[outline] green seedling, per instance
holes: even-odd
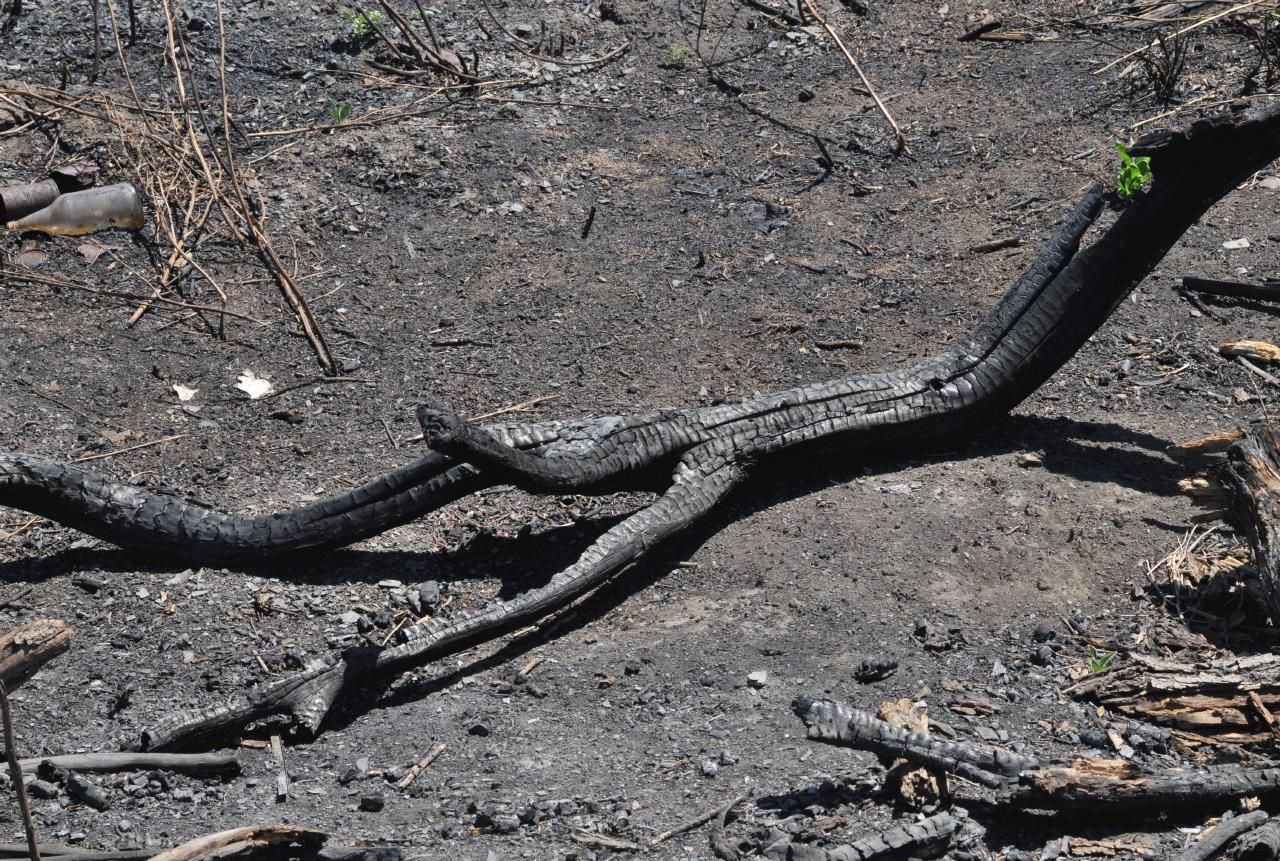
[[[348,11],[343,13],[343,17],[349,22],[351,35],[354,39],[364,39],[371,35],[376,27],[380,27],[383,19],[381,12],[374,10],[365,10],[360,12],[354,12]]]
[[[1115,658],[1117,653],[1113,651],[1099,651],[1092,646],[1088,646],[1088,666],[1090,674],[1095,674],[1103,672],[1110,668]]]
[[[346,102],[339,103],[331,103],[329,109],[330,117],[333,124],[336,125],[344,121],[350,116],[352,109],[351,103]]]
[[[1122,143],[1117,142],[1115,148],[1121,159],[1121,164],[1117,171],[1117,194],[1122,199],[1128,199],[1147,182],[1152,179],[1152,172],[1150,168],[1150,158],[1145,156],[1131,157],[1126,148]]]
[[[683,65],[685,59],[688,53],[688,48],[677,45],[669,45],[663,50],[661,55],[664,63],[672,65]]]

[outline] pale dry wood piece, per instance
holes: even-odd
[[[1232,429],[1171,445],[1165,449],[1168,454],[1175,457],[1201,455],[1223,454],[1229,449],[1231,445],[1243,437],[1244,431],[1238,428]]]
[[[270,740],[270,750],[277,763],[276,788],[276,803],[287,801],[289,797],[290,786],[288,774],[285,763],[284,752],[280,735],[271,735]]]
[[[1229,356],[1237,356],[1264,362],[1280,362],[1280,347],[1266,342],[1250,340],[1236,340],[1220,344],[1218,349],[1221,354]]]
[[[73,638],[73,632],[65,622],[55,619],[38,619],[10,631],[0,636],[0,679],[10,688],[17,688],[50,660],[68,649]]]
[[[153,856],[151,861],[194,861],[236,844],[242,844],[247,848],[296,845],[317,848],[327,840],[327,834],[309,829],[289,826],[251,825],[199,837]]]
[[[1177,861],[1207,861],[1214,856],[1233,839],[1265,823],[1269,817],[1266,813],[1259,810],[1224,820],[1200,838],[1198,842],[1189,847],[1178,857]]]
[[[434,762],[448,747],[443,743],[437,743],[430,752],[408,770],[405,776],[397,783],[397,788],[403,791],[413,784],[420,774]]]
[[[948,797],[950,789],[946,770],[936,766],[915,767],[905,758],[894,761],[889,767],[885,782],[910,809],[919,809],[929,804],[936,804]],[[928,716],[909,699],[901,698],[883,703],[877,709],[878,718],[893,726],[918,734],[927,734],[929,727]]]
[[[1280,708],[1280,656],[1266,653],[1242,657],[1231,656],[1190,663],[1133,653],[1125,666],[1086,678],[1071,689],[1072,696],[1100,704],[1115,712],[1143,722],[1170,727],[1194,734],[1194,740],[1200,743],[1229,740],[1241,743],[1272,742],[1269,733],[1253,734],[1254,726],[1269,726],[1259,709],[1272,713]]]

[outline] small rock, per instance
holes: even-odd
[[[499,814],[492,817],[492,826],[495,831],[499,833],[509,834],[519,830],[520,824],[518,817],[508,814]]]
[[[713,760],[705,757],[700,764],[700,770],[704,777],[713,778],[718,775],[719,767],[717,763]]]
[[[1048,666],[1053,663],[1054,654],[1053,650],[1048,644],[1042,644],[1032,653],[1031,658],[1032,662],[1039,666]]]
[[[885,679],[894,673],[899,667],[897,660],[885,658],[862,660],[854,674],[856,681],[865,684]]]
[[[440,602],[441,594],[440,584],[435,580],[424,582],[419,588],[418,593],[419,599],[424,609],[428,610],[432,609]]]
[[[747,683],[751,688],[760,689],[764,687],[768,682],[768,672],[764,670],[758,670],[750,673],[747,677]]]
[[[468,728],[468,734],[480,737],[488,737],[491,733],[491,729],[487,724],[477,721]]]
[[[1260,180],[1258,184],[1261,188],[1268,190],[1280,190],[1280,176],[1267,176]]]
[[[1053,639],[1056,635],[1055,631],[1046,622],[1039,622],[1036,626],[1032,634],[1033,639],[1037,642],[1044,643]]]
[[[59,788],[54,784],[44,780],[34,779],[26,783],[26,788],[29,794],[34,797],[44,799],[54,799],[58,797],[59,793]]]
[[[1224,241],[1222,244],[1222,248],[1226,250],[1234,250],[1245,249],[1251,247],[1250,239],[1242,237],[1240,238]]]
[[[385,799],[383,795],[379,793],[370,793],[361,796],[359,800],[359,810],[366,812],[379,812],[385,807]]]

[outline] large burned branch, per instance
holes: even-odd
[[[1147,138],[1130,151],[1150,158],[1155,180],[1083,251],[1082,238],[1101,213],[1104,198],[1098,189],[1088,191],[1014,286],[973,330],[936,355],[905,369],[848,376],[719,406],[553,422],[473,425],[434,405],[418,411],[431,454],[352,491],[299,508],[264,516],[229,514],[176,497],[156,495],[26,453],[0,455],[0,502],[60,521],[116,544],[189,558],[201,564],[259,561],[301,550],[338,546],[377,534],[485,487],[505,483],[540,492],[599,492],[666,487],[655,502],[610,529],[546,585],[468,615],[439,619],[401,631],[398,643],[379,649],[356,649],[312,663],[294,677],[269,682],[214,708],[164,717],[142,734],[140,745],[157,750],[276,713],[291,716],[298,728],[315,732],[339,694],[372,678],[413,668],[526,625],[605,582],[653,547],[697,522],[755,469],[811,467],[826,453],[868,459],[950,445],[1020,403],[1071,358],[1182,235],[1213,203],[1280,154],[1280,106],[1196,124],[1187,132]]]
[[[1155,810],[1204,807],[1254,796],[1280,797],[1280,763],[1264,763],[1247,767],[1235,765],[1220,767],[1147,769],[1127,760],[1077,759],[1065,765],[1045,765],[1032,755],[1016,754],[989,745],[943,741],[921,733],[905,733],[862,711],[834,701],[802,697],[793,704],[812,740],[903,758],[922,765],[939,766],[994,790],[1002,806],[1013,809],[1092,811]]]

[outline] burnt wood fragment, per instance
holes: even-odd
[[[1177,861],[1207,861],[1215,856],[1235,838],[1266,823],[1269,817],[1265,812],[1258,810],[1224,819],[1178,856]]]

